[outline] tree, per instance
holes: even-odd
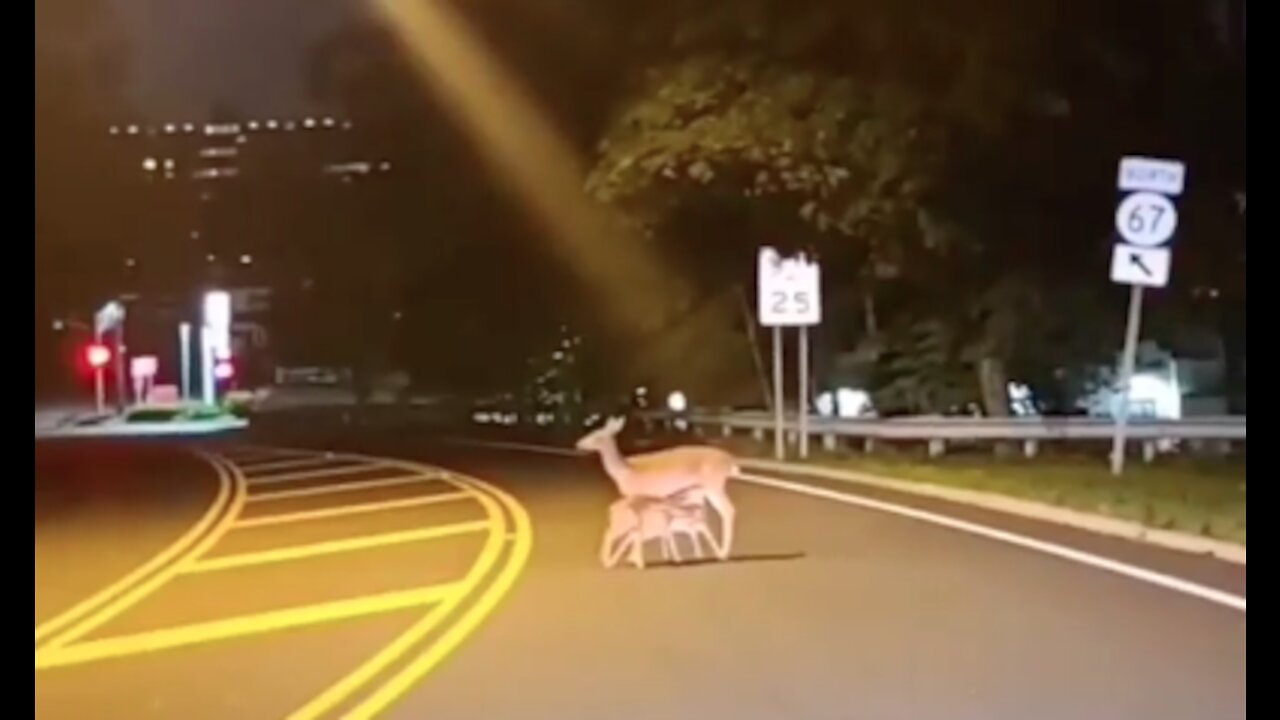
[[[672,4],[641,32],[649,52],[635,85],[603,134],[587,188],[597,198],[622,209],[657,235],[677,235],[709,266],[734,257],[739,268],[756,246],[784,239],[822,253],[840,308],[871,308],[884,283],[907,282],[907,276],[938,276],[928,268],[951,262],[975,234],[957,231],[937,212],[950,161],[958,142],[985,138],[1005,126],[1028,92],[1030,79],[1007,69],[1026,57],[1039,25],[1011,4],[998,2],[942,3],[904,9],[873,3],[759,3]],[[690,235],[687,218],[700,214],[689,207],[712,208],[738,233],[733,244]],[[978,287],[962,289],[976,303],[1001,295]],[[1009,32],[1020,21],[1022,35]]]

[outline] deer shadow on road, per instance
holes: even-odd
[[[665,569],[676,570],[715,565],[726,564],[768,562],[782,562],[798,560],[808,557],[806,552],[798,552],[774,553],[764,553],[733,555],[723,561],[714,557],[692,558],[686,559],[682,562],[663,560],[646,563],[646,569]]]

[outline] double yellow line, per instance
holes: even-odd
[[[479,555],[463,579],[438,586],[243,617],[238,617],[121,637],[77,642],[153,593],[179,574],[235,565],[235,558],[200,560],[226,534],[240,525],[269,525],[337,514],[337,510],[313,511],[248,520],[239,517],[249,497],[243,473],[225,459],[204,454],[220,475],[217,497],[201,519],[171,545],[125,577],[37,628],[36,670],[167,649],[233,636],[300,627],[397,609],[431,606],[423,616],[393,641],[289,717],[294,720],[318,718],[340,712],[343,718],[374,718],[401,698],[473,634],[513,586],[528,560],[533,544],[531,521],[525,509],[510,495],[478,479],[443,473],[412,463],[355,456],[342,457],[405,470],[412,477],[434,476],[456,487],[457,491],[401,504],[424,504],[473,497],[483,508],[486,520],[401,533],[407,541],[459,533],[489,530]],[[329,542],[345,549],[380,546],[389,542],[386,537]],[[371,512],[375,505],[344,508],[344,512]],[[275,552],[279,555],[299,553],[295,549]]]
[[[220,458],[204,453],[199,454],[214,466],[219,478],[218,490],[214,501],[196,523],[168,546],[145,563],[123,577],[35,628],[35,638],[38,666],[41,651],[62,647],[101,626],[171,578],[184,563],[201,554],[229,530],[244,500],[245,488],[243,479],[231,464]]]
[[[532,524],[527,512],[519,502],[501,490],[476,478],[451,475],[445,478],[460,488],[473,490],[493,526],[476,561],[463,579],[456,584],[456,591],[435,606],[403,633],[329,688],[289,716],[287,720],[316,720],[346,707],[340,716],[346,720],[376,717],[401,699],[473,634],[512,588],[526,565],[533,546]],[[447,628],[432,641],[426,639],[452,618]],[[467,607],[463,607],[464,600],[474,595],[477,599]],[[397,463],[407,469],[422,471],[419,466]],[[353,700],[363,690],[363,699]]]

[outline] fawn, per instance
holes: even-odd
[[[713,549],[718,549],[708,527],[704,502],[696,490],[687,490],[667,498],[622,498],[611,504],[609,510],[609,522],[600,551],[601,564],[608,569],[613,567],[629,548],[632,565],[644,569],[643,545],[650,539],[660,539],[664,560],[682,562],[676,538],[677,533],[690,537],[697,559],[702,557],[702,540],[704,536]],[[614,547],[620,538],[622,543]]]

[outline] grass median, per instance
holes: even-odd
[[[993,493],[1137,522],[1151,528],[1181,531],[1245,545],[1246,541],[1246,474],[1244,457],[1216,458],[1167,457],[1147,465],[1134,458],[1120,479],[1112,476],[1102,455],[1066,455],[1045,453],[1035,459],[998,459],[986,453],[955,454],[933,459],[924,458],[919,451],[889,450],[869,455],[850,452],[829,452],[813,446],[810,463],[872,474],[904,481]],[[744,457],[771,458],[771,446],[742,438],[716,442]]]

